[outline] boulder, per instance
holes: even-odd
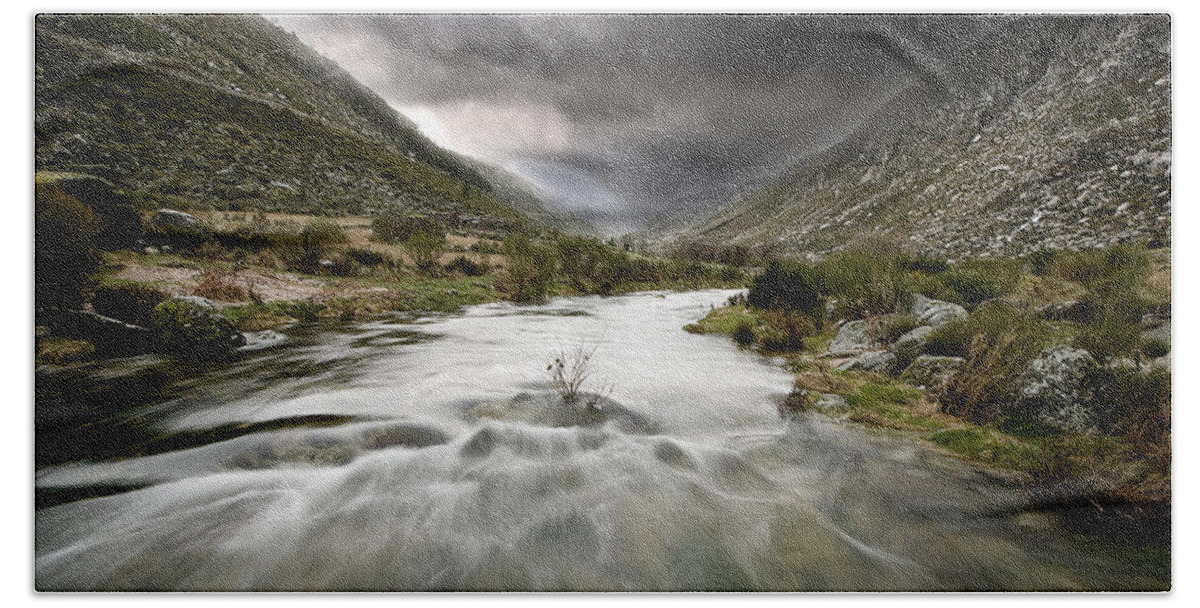
[[[54,334],[73,339],[85,340],[95,345],[97,357],[124,357],[149,353],[156,350],[157,342],[154,332],[148,329],[89,311],[78,310],[59,313],[53,318],[51,325]]]
[[[134,247],[142,234],[141,218],[133,204],[128,198],[117,192],[114,184],[102,178],[87,174],[40,171],[35,174],[35,184],[39,187],[57,187],[90,209],[99,219],[99,231],[94,239],[96,247],[109,251]]]
[[[958,304],[932,299],[920,294],[913,294],[910,309],[911,314],[917,317],[921,322],[935,327],[939,327],[957,319],[965,319],[969,316],[967,310]]]
[[[153,217],[153,224],[158,227],[193,228],[199,227],[201,221],[196,216],[180,211],[169,209],[159,209]]]
[[[893,363],[896,359],[896,355],[889,351],[869,351],[861,354],[853,359],[834,368],[839,371],[856,370],[860,370],[877,373],[889,373]]]
[[[155,307],[152,318],[160,342],[166,352],[188,359],[199,360],[220,360],[228,358],[239,348],[246,344],[246,339],[228,319],[218,313],[214,305],[207,299],[194,296],[179,296],[166,301]]]
[[[936,329],[932,326],[926,325],[914,329],[902,335],[894,341],[892,347],[895,352],[904,351],[919,354],[923,351],[928,342],[928,336]]]
[[[1048,426],[1064,430],[1082,433],[1092,432],[1095,428],[1094,413],[1088,403],[1087,388],[1085,384],[1088,373],[1099,365],[1087,351],[1060,345],[1045,349],[1032,361],[1021,379],[1020,398],[1020,409]]]
[[[958,371],[964,363],[964,359],[959,357],[920,355],[900,374],[900,379],[915,386],[928,389],[937,389],[945,385]]]
[[[844,324],[831,342],[827,356],[836,357],[856,356],[873,347],[874,343],[871,338],[867,321],[863,320],[856,320]]]

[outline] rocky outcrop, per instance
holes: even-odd
[[[200,224],[200,220],[196,216],[175,210],[169,209],[160,209],[154,214],[153,222],[156,227],[167,228],[197,228]]]
[[[964,364],[964,359],[959,357],[920,355],[900,375],[901,380],[918,387],[932,390],[936,390],[945,385]]]
[[[1048,426],[1065,430],[1082,433],[1092,432],[1095,428],[1094,413],[1089,405],[1086,383],[1087,375],[1097,367],[1097,362],[1087,351],[1060,345],[1045,350],[1031,362],[1021,381],[1020,398],[1020,409]]]
[[[928,253],[955,258],[1027,254],[1041,249],[1092,248],[1128,241],[1153,243],[1170,239],[1172,199],[1172,92],[1171,21],[1168,15],[1097,15],[1078,18],[1026,19],[993,23],[995,29],[960,56],[949,57],[937,70],[946,76],[966,79],[948,98],[914,88],[878,111],[875,124],[852,132],[825,152],[806,157],[776,182],[717,214],[687,234],[748,245],[767,243],[797,252],[833,252],[860,237],[890,236]]]
[[[864,320],[856,320],[844,324],[831,342],[826,356],[833,357],[839,357],[856,356],[876,345],[870,335],[868,322]]]
[[[855,370],[859,370],[877,373],[888,373],[896,359],[896,355],[892,352],[888,351],[869,351],[861,354],[853,359],[834,368],[839,371]]]
[[[939,327],[955,320],[965,319],[969,316],[965,308],[957,304],[929,298],[920,294],[913,294],[910,309],[911,314],[918,317],[919,321],[934,327]]]
[[[217,312],[214,305],[207,299],[194,296],[179,296],[166,301],[155,307],[152,317],[161,344],[166,352],[186,359],[215,361],[229,358],[239,348],[246,345],[246,339],[227,318]]]
[[[100,357],[123,357],[150,353],[156,350],[158,343],[154,332],[148,329],[89,311],[78,310],[61,312],[55,315],[51,322],[51,327],[55,335],[74,339],[85,340],[96,346],[95,354]]]

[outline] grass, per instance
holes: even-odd
[[[753,327],[761,323],[760,314],[746,306],[726,306],[711,310],[704,318],[694,323],[685,326],[684,330],[694,334],[719,334],[733,337],[736,330],[744,324],[749,324]]]

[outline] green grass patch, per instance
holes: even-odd
[[[955,428],[946,428],[935,431],[927,436],[928,440],[951,451],[969,460],[1001,466],[1007,468],[1026,471],[1038,468],[1042,464],[1043,452],[1040,448],[1003,433],[987,427],[977,426],[964,426]]]
[[[849,420],[881,427],[905,430],[924,430],[944,426],[932,416],[937,410],[924,408],[927,404],[924,394],[921,390],[907,385],[867,382],[844,396],[849,407]]]
[[[683,330],[696,334],[720,334],[732,337],[739,326],[745,323],[755,326],[759,324],[759,315],[745,306],[727,306],[711,310],[704,318],[696,322],[686,325]]]

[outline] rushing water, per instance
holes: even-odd
[[[722,302],[731,292],[707,291],[556,300],[546,307],[483,305],[453,316],[294,331],[289,342],[188,380],[144,381],[154,361],[132,360],[87,373],[110,392],[82,408],[69,387],[39,404],[35,579],[39,589],[340,590],[890,590],[1161,588],[1167,582],[1141,576],[1115,553],[1081,543],[1050,515],[1020,511],[1021,492],[990,475],[907,440],[875,434],[822,417],[780,418],[777,408],[792,379],[773,362],[737,348],[727,338],[686,334],[680,328]],[[594,349],[588,388],[604,393],[596,411],[565,403],[551,390],[546,367],[558,351],[572,351],[582,344]]]

